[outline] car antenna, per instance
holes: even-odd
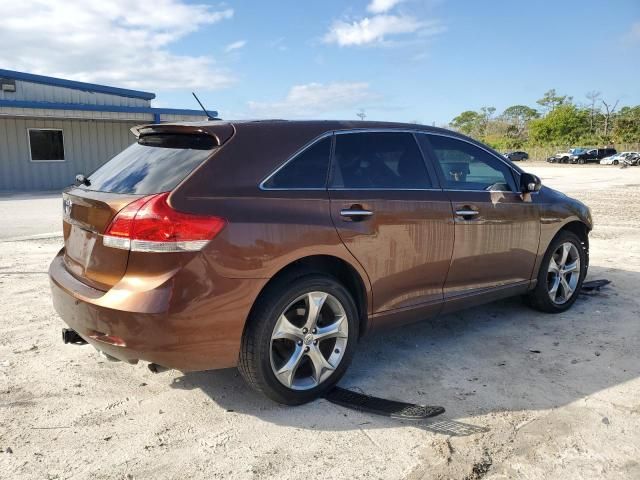
[[[208,120],[219,120],[221,119],[217,117],[218,113],[218,112],[215,111],[210,113],[204,106],[194,92],[192,92],[192,94],[206,115]]]

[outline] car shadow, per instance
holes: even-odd
[[[463,436],[486,432],[486,428],[474,424],[474,417],[502,411],[543,410],[559,407],[635,378],[638,374],[638,353],[633,344],[638,333],[637,318],[640,313],[640,306],[631,286],[640,284],[640,273],[592,266],[588,279],[609,278],[613,284],[592,295],[582,295],[570,311],[556,315],[544,314],[527,308],[519,298],[513,298],[366,337],[360,341],[353,363],[340,383],[342,387],[385,398],[413,403],[444,406],[447,413],[426,421],[402,421],[355,411],[332,404],[323,399],[298,407],[281,406],[256,393],[246,385],[236,369],[182,374],[173,381],[172,388],[202,391],[216,403],[228,411],[259,417],[263,421],[306,429],[330,430],[388,428],[401,424],[451,436]]]

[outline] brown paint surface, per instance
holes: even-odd
[[[521,293],[533,287],[542,257],[553,237],[567,222],[578,221],[592,228],[588,212],[582,204],[546,188],[533,195],[493,192],[465,192],[433,190],[349,190],[267,191],[258,188],[261,181],[300,148],[321,135],[334,130],[361,128],[408,129],[443,133],[438,129],[413,125],[367,122],[302,122],[268,121],[235,123],[217,122],[143,127],[140,132],[211,133],[224,145],[173,190],[168,201],[176,210],[222,216],[229,222],[223,231],[200,252],[180,253],[139,253],[102,246],[102,233],[116,213],[138,196],[69,189],[63,197],[72,201],[72,211],[64,223],[65,246],[51,264],[50,275],[54,306],[64,321],[98,348],[115,357],[129,361],[145,360],[185,371],[228,367],[236,365],[245,322],[256,299],[269,280],[291,263],[310,256],[327,256],[339,259],[354,270],[364,287],[366,318],[374,329],[401,325],[446,312]],[[370,210],[375,214],[360,222],[341,216],[340,210],[356,206]],[[126,346],[116,346],[88,337],[96,332],[124,339]],[[473,220],[457,217],[454,211],[469,207],[480,212]]]

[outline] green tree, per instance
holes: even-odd
[[[503,119],[509,123],[516,126],[518,129],[523,130],[529,121],[540,116],[537,110],[525,105],[514,105],[505,109],[502,115]]]
[[[573,97],[565,95],[558,95],[555,89],[550,89],[545,93],[541,99],[537,100],[537,102],[545,111],[549,112],[562,105],[568,104],[572,104]]]
[[[503,120],[508,126],[505,133],[509,138],[514,147],[519,147],[528,139],[528,125],[531,120],[539,117],[539,114],[537,110],[525,105],[513,105],[504,110],[501,116]]]
[[[471,136],[481,135],[482,134],[484,119],[483,115],[475,111],[468,110],[463,112],[457,116],[451,121],[450,126],[461,132]]]
[[[572,104],[564,104],[558,106],[542,118],[532,120],[529,125],[531,139],[535,144],[550,145],[565,145],[574,144],[588,135],[590,127],[590,111],[587,109],[581,109]]]
[[[613,136],[616,142],[629,143],[640,143],[640,106],[629,107],[625,107],[621,108],[615,119],[615,124],[613,130]]]

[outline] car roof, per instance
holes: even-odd
[[[200,130],[216,129],[224,125],[235,126],[240,127],[250,125],[254,126],[260,124],[267,126],[286,126],[294,129],[297,127],[303,128],[316,127],[320,129],[331,130],[360,129],[399,129],[427,131],[465,137],[457,132],[443,128],[412,123],[377,121],[343,120],[297,120],[275,119],[260,119],[250,120],[247,119],[243,120],[220,120],[188,122],[172,122],[168,123],[141,125],[135,129],[151,128],[155,126],[162,126],[168,130],[170,126],[183,127],[190,127]]]

